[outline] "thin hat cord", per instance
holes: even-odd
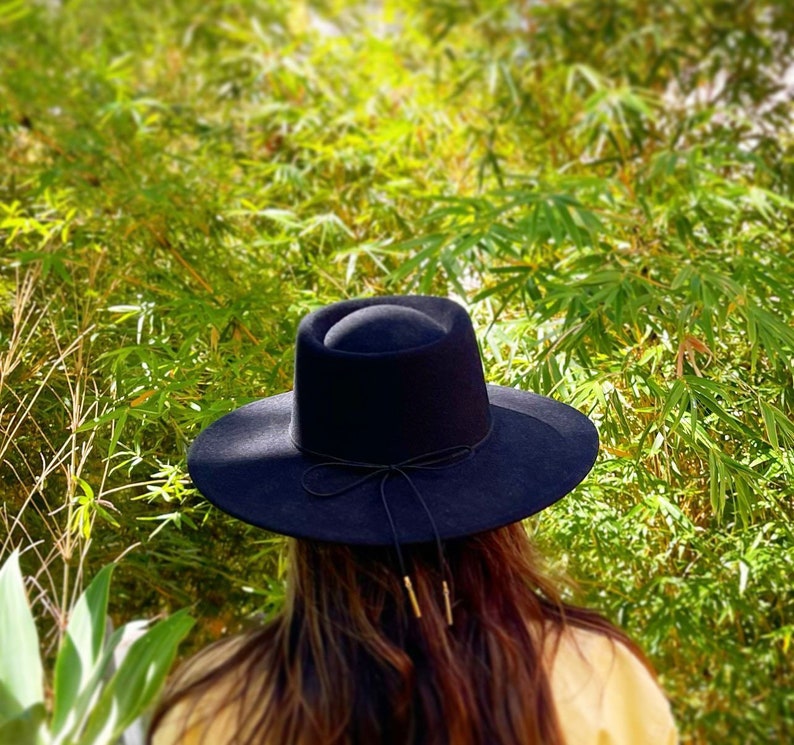
[[[423,508],[433,531],[436,543],[440,573],[442,580],[442,592],[444,600],[445,614],[448,625],[453,625],[452,606],[450,590],[446,574],[446,564],[444,556],[443,545],[435,520],[426,502],[414,483],[407,474],[396,468],[395,470],[401,473],[405,477],[414,493],[415,496]],[[472,457],[470,452],[468,457]]]
[[[422,614],[405,562],[398,531],[387,497],[386,486],[392,474],[401,476],[406,480],[428,519],[437,549],[446,621],[451,626],[453,622],[451,593],[446,576],[446,563],[444,559],[443,543],[435,520],[427,503],[410,475],[410,470],[440,470],[457,465],[468,460],[473,456],[476,446],[463,445],[445,448],[408,459],[396,464],[378,464],[341,459],[331,455],[309,451],[296,445],[302,452],[329,460],[311,466],[305,470],[301,478],[301,483],[306,492],[316,497],[329,498],[346,493],[372,479],[380,476],[380,497],[389,525],[404,585],[416,618],[421,618]],[[369,471],[362,476],[336,489],[326,490],[317,489],[307,484],[311,473],[334,468]]]

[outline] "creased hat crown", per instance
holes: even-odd
[[[388,304],[364,307],[349,314],[333,325],[326,334],[324,340],[325,346],[332,349],[362,354],[393,352],[419,347],[437,340],[445,333],[445,329],[426,314],[411,308]]]

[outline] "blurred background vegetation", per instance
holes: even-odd
[[[290,388],[293,338],[298,318],[319,305],[348,296],[416,291],[451,295],[468,305],[476,321],[490,381],[560,397],[590,414],[598,423],[603,448],[593,475],[573,494],[528,525],[573,599],[599,608],[638,639],[659,669],[687,743],[783,743],[794,732],[792,472],[794,468],[794,252],[794,136],[794,6],[786,0],[552,1],[224,2],[220,0],[0,0],[0,512],[0,559],[20,547],[45,645],[53,651],[78,592],[105,562],[120,561],[110,606],[116,622],[192,606],[199,622],[185,653],[280,605],[283,592],[282,542],[213,511],[193,490],[185,471],[185,448],[200,429],[234,406]]]

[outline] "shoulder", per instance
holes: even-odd
[[[552,635],[547,644],[547,656],[550,667],[550,682],[561,728],[566,742],[578,745],[633,745],[640,742],[646,745],[673,745],[678,742],[677,732],[668,701],[653,675],[627,646],[597,632],[568,626],[561,633]]]
[[[242,676],[239,667],[223,668],[244,645],[247,637],[240,635],[222,640],[203,650],[185,662],[176,672],[171,680],[165,693],[166,700],[184,690],[187,694],[175,699],[175,703],[167,709],[156,729],[151,734],[151,745],[227,745],[230,735],[236,731],[239,715],[237,703]],[[217,676],[208,687],[191,688],[209,674]]]

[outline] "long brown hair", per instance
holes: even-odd
[[[551,692],[547,662],[549,645],[566,624],[587,628],[625,643],[642,656],[626,637],[596,613],[562,603],[556,588],[542,575],[522,524],[447,542],[445,552],[454,596],[454,625],[447,626],[441,594],[442,576],[432,547],[412,546],[406,551],[423,618],[414,619],[390,549],[293,540],[288,583],[288,599],[283,611],[262,627],[241,638],[219,661],[202,665],[202,653],[175,675],[153,719],[150,734],[178,703],[188,712],[199,701],[216,701],[206,716],[209,722],[229,706],[229,741],[241,745],[558,745],[563,745]]]

